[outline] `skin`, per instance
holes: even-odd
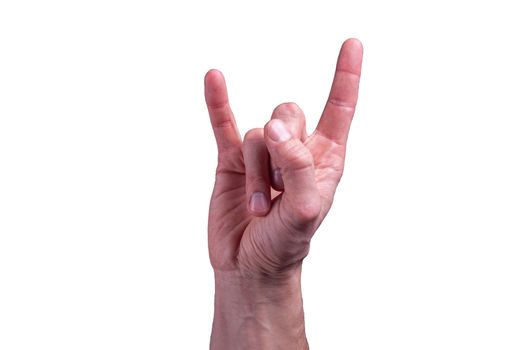
[[[218,149],[218,161],[215,184],[210,204],[208,237],[210,259],[215,275],[215,309],[210,348],[223,350],[242,349],[309,349],[305,333],[301,289],[301,269],[303,259],[307,256],[311,239],[332,205],[336,189],[343,172],[347,139],[357,100],[362,58],[362,44],[356,39],[348,39],[342,45],[331,90],[324,110],[315,131],[310,135],[306,134],[304,114],[295,103],[282,103],[273,111],[270,121],[262,128],[249,130],[242,140],[237,128],[234,116],[229,105],[225,81],[220,71],[212,70],[205,75],[205,97]]]

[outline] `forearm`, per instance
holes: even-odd
[[[305,331],[301,290],[301,268],[299,267],[285,278],[277,280],[256,280],[243,277],[236,271],[229,272],[219,271],[215,273],[215,309],[210,348],[214,350],[229,350],[242,349],[246,350],[275,349],[304,350],[308,348]]]

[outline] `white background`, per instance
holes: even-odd
[[[351,132],[346,169],[332,210],[316,235],[304,267],[304,297],[308,337],[312,349],[526,349],[526,193],[525,20],[520,1],[369,1],[267,2],[195,1],[5,1],[0,2],[0,349],[207,349],[213,310],[213,278],[206,246],[207,209],[214,178],[216,150],[203,99],[203,75],[212,66],[224,72],[241,132],[265,124],[277,103],[295,100],[306,112],[309,132],[315,126],[327,96],[339,47],[347,36],[361,38],[365,51],[359,103]]]

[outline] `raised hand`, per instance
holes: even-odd
[[[325,108],[314,133],[308,136],[305,127],[305,118],[300,108],[291,102],[277,106],[264,129],[252,129],[241,139],[228,99],[224,78],[219,71],[212,70],[205,76],[205,95],[218,149],[218,162],[215,185],[210,205],[208,234],[210,259],[215,272],[215,310],[210,349],[309,349],[305,333],[300,279],[302,261],[308,252],[311,238],[331,207],[335,191],[343,172],[346,143],[357,100],[362,58],[362,45],[357,39],[349,39],[342,45],[331,90]]]
[[[278,106],[264,129],[251,129],[241,141],[233,113],[230,108],[224,79],[220,71],[212,70],[205,76],[205,94],[211,121],[218,147],[218,164],[215,185],[211,201],[209,217],[209,247],[212,266],[217,271],[237,271],[242,275],[250,277],[278,278],[295,268],[307,254],[311,237],[326,215],[331,206],[336,188],[343,172],[346,143],[357,100],[362,57],[362,46],[357,39],[349,39],[342,45],[331,90],[325,108],[314,133],[307,136],[305,128],[305,116],[297,105],[289,103]],[[271,195],[271,187],[278,191]]]

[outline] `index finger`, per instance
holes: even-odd
[[[241,140],[234,116],[229,104],[228,95],[225,80],[221,72],[217,70],[210,70],[205,77],[205,98],[207,105],[211,123],[216,139],[218,149],[220,152],[241,145]]]
[[[358,95],[358,90],[361,71],[363,49],[360,41],[356,39],[348,39],[343,44],[340,51],[338,59],[334,78],[328,100],[316,129],[316,133],[320,134],[326,138],[339,144],[345,144],[346,142],[357,101]]]

